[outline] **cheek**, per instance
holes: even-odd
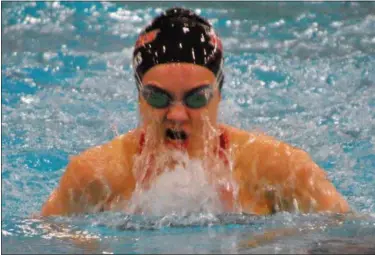
[[[210,106],[202,110],[193,110],[189,111],[189,115],[192,122],[194,126],[203,127],[206,122],[208,121],[212,124],[214,124],[216,123],[217,115],[217,108],[214,106]]]
[[[202,123],[206,122],[207,120],[212,124],[216,124],[217,121],[218,109],[220,101],[220,97],[219,95],[215,95],[214,97],[206,108],[201,110],[193,110],[189,111],[189,114],[191,118],[195,125],[203,125]]]
[[[165,110],[155,109],[153,108],[149,105],[143,100],[142,99],[139,103],[139,106],[140,114],[145,124],[153,122],[160,122],[164,119],[166,112]]]
[[[199,125],[203,122],[203,118],[201,118],[205,115],[207,115],[206,111],[202,110],[189,110],[189,115],[191,122],[195,125]]]
[[[218,113],[219,103],[219,98],[215,97],[215,99],[214,97],[210,103],[207,108],[206,113],[210,120],[212,124],[216,123]]]

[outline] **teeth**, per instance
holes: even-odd
[[[166,132],[166,136],[171,139],[174,140],[185,140],[187,138],[187,134],[183,131],[175,131],[171,129],[167,129]]]

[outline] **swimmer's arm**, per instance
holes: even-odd
[[[240,155],[238,167],[245,171],[254,184],[255,182],[260,189],[263,189],[264,197],[267,197],[269,214],[279,211],[299,211],[304,213],[326,211],[338,213],[348,212],[350,209],[348,204],[342,196],[328,179],[325,172],[314,163],[308,154],[304,151],[265,135],[254,136],[244,147]]]
[[[84,192],[85,187],[87,187],[87,184],[93,181],[92,172],[87,164],[82,164],[80,160],[73,158],[68,165],[66,170],[63,175],[58,186],[52,193],[48,199],[44,204],[41,211],[41,216],[48,216],[55,215],[64,216],[86,212],[85,211],[87,208],[89,200],[86,196],[87,196],[87,192]]]
[[[284,191],[286,196],[289,196],[289,203],[291,203],[294,210],[300,211],[304,213],[315,212],[346,213],[350,211],[350,208],[347,202],[341,194],[337,190],[327,176],[326,172],[317,165],[306,152],[296,148],[288,147],[292,154],[284,160],[289,163],[286,170],[289,172],[289,179],[286,181],[288,185],[284,185]],[[290,182],[295,181],[294,185]]]

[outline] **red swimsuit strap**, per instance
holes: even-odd
[[[225,151],[226,150],[229,148],[229,139],[228,134],[227,134],[225,129],[224,128],[220,128],[221,132],[219,139],[220,139],[220,148]]]
[[[145,133],[143,130],[140,135],[139,146],[139,155],[142,151],[145,143]]]
[[[220,128],[221,132],[220,137],[219,136],[220,142],[219,157],[222,159],[226,166],[229,166],[229,159],[225,153],[229,148],[230,144],[229,137],[225,129],[224,128]]]

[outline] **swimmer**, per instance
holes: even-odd
[[[136,204],[138,194],[152,190],[156,183],[178,166],[183,166],[199,159],[205,172],[206,181],[215,192],[224,212],[239,212],[264,215],[285,211],[306,213],[313,212],[325,212],[344,213],[350,210],[348,203],[329,180],[324,170],[314,163],[306,152],[265,134],[244,131],[218,122],[217,117],[224,79],[223,66],[223,47],[220,39],[210,24],[203,18],[187,9],[171,8],[157,17],[140,34],[135,44],[133,58],[134,75],[138,92],[138,103],[141,120],[139,126],[125,134],[116,137],[108,143],[88,149],[78,155],[72,157],[58,185],[43,206],[41,212],[42,216],[92,213],[110,210],[130,211],[131,204]],[[181,181],[193,185],[199,179],[186,182],[190,175],[181,175]],[[174,194],[173,186],[163,186],[169,193]],[[133,208],[133,212],[141,212],[142,208]],[[206,193],[199,191],[201,196],[212,196]],[[158,198],[154,196],[153,203],[158,203]]]

